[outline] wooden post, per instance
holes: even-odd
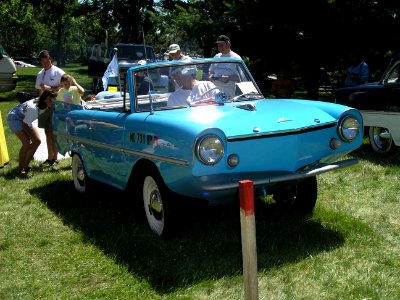
[[[245,300],[258,300],[258,290],[257,267],[257,258],[256,239],[255,226],[254,203],[254,195],[253,182],[249,180],[243,180],[239,182],[240,211],[241,233],[242,246],[243,268],[244,290]]]

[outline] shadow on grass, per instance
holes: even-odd
[[[30,165],[30,170],[25,176],[21,176],[18,172],[18,167],[17,165],[13,166],[9,165],[9,163],[8,163],[3,167],[7,167],[5,169],[7,168],[2,175],[5,179],[9,180],[13,180],[17,178],[22,179],[28,179],[32,177],[37,173],[41,173],[45,171],[48,172],[57,173],[60,171],[70,170],[70,165],[58,165],[50,166],[43,164],[41,162],[36,164],[32,163]],[[4,169],[2,168],[0,167],[0,170]]]
[[[120,264],[128,266],[130,272],[148,281],[160,293],[167,293],[201,281],[242,274],[242,261],[239,202],[214,208],[200,205],[189,205],[181,209],[182,225],[176,237],[168,239],[161,239],[151,233],[144,218],[144,212],[133,208],[134,199],[120,191],[101,185],[92,194],[80,194],[75,191],[71,181],[58,181],[31,190],[30,192],[40,197],[47,207],[61,217],[64,223],[75,230],[83,232],[87,243],[94,244]],[[339,247],[345,241],[341,234],[323,227],[320,223],[313,220],[284,214],[276,210],[274,205],[256,207],[256,222],[258,261],[258,269],[268,269],[307,257],[312,254]]]
[[[387,153],[375,153],[370,144],[365,143],[362,145],[356,150],[351,153],[351,157],[352,156],[359,159],[366,160],[375,164],[377,164],[385,166],[400,165],[400,152],[398,147],[394,147]]]

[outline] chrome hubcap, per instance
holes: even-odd
[[[81,181],[84,181],[85,177],[85,174],[83,169],[82,164],[79,164],[77,167],[77,179]]]
[[[161,197],[158,191],[153,191],[150,196],[149,207],[149,212],[153,215],[155,219],[160,220],[162,219],[163,204],[162,203]]]

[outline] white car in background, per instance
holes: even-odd
[[[16,87],[18,77],[17,76],[16,71],[16,66],[14,62],[5,50],[1,44],[0,45],[0,92],[8,92],[14,90]]]
[[[20,67],[36,67],[35,65],[27,63],[23,61],[18,60],[14,60],[14,62],[17,68]]]

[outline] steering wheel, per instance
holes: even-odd
[[[202,94],[200,95],[200,99],[201,99],[208,93],[214,90],[218,89],[219,88],[215,86],[215,87],[212,88],[208,90]]]

